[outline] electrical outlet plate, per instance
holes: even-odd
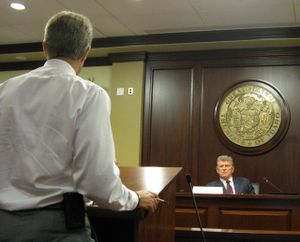
[[[133,95],[134,89],[131,87],[129,87],[128,90],[128,95]]]

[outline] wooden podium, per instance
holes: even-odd
[[[170,242],[175,242],[175,213],[176,191],[176,178],[181,170],[181,168],[173,167],[120,167],[122,182],[129,188],[134,191],[141,190],[149,190],[159,194],[159,197],[167,201],[167,204],[161,203],[157,211],[153,214],[146,214],[143,209],[136,209],[133,211],[114,211],[102,209],[95,207],[88,207],[87,210],[92,226],[101,242],[119,242],[123,241],[138,242],[155,242],[159,241]]]

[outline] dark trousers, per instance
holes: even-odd
[[[91,237],[91,231],[89,221],[86,215],[86,224],[85,228],[73,230],[66,230],[65,225],[64,210],[38,209],[36,210],[30,210],[11,212],[0,210],[0,242],[95,242]]]

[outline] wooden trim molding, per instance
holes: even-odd
[[[261,242],[261,241],[268,242],[276,242],[299,241],[300,237],[300,231],[289,231],[259,230],[251,230],[229,229],[205,228],[203,229],[205,236],[207,242],[238,242],[242,241]],[[199,228],[185,227],[176,227],[176,242],[187,242],[185,241],[194,242],[202,241],[201,232]]]
[[[43,65],[45,61],[23,61],[21,62],[16,62],[0,63],[0,71],[7,71],[24,70],[31,70]]]
[[[148,35],[126,36],[117,37],[99,38],[93,40],[92,48],[102,48],[122,46],[144,45],[163,44],[188,43],[222,41],[245,40],[265,39],[292,38],[300,38],[300,27],[296,26],[297,27],[283,27],[269,28],[247,29],[222,30],[204,31],[192,32],[176,33],[156,34]],[[42,46],[41,42],[36,42],[34,43],[13,44],[5,45],[0,45],[0,54],[34,52],[42,52]]]
[[[5,71],[24,70],[31,70],[39,67],[45,64],[45,60],[42,61],[28,61],[16,62],[0,63],[0,71]],[[85,63],[85,67],[90,66],[103,66],[110,65],[112,64],[108,57],[91,57],[93,58],[88,58]]]
[[[239,66],[245,64],[248,66],[251,65],[256,65],[263,64],[267,65],[298,64],[300,63],[300,47],[281,47],[279,48],[247,48],[225,49],[211,50],[189,51],[167,52],[153,53],[149,53],[147,57],[147,61],[151,62],[158,61],[182,61],[186,60],[193,61],[200,61],[202,65],[207,66],[211,66],[220,65],[224,66],[228,65],[228,60],[223,60],[230,57],[230,66],[233,66],[232,62],[238,60],[235,66]],[[258,63],[258,57],[263,57],[261,63]]]
[[[125,53],[113,53],[108,55],[109,59],[111,62],[112,63],[119,62],[136,61],[146,61],[147,57],[147,53],[145,52],[129,52]]]
[[[93,43],[95,48],[107,47],[120,46],[139,45],[162,44],[186,43],[201,42],[222,41],[245,40],[263,39],[276,38],[300,38],[300,27],[278,27],[276,28],[269,28],[247,29],[221,30],[190,32],[175,33],[157,34],[148,35],[132,36],[117,37],[103,38],[95,39]]]

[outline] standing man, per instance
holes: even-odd
[[[0,85],[0,241],[62,241],[66,242],[87,241],[92,241],[88,221],[83,226],[71,229],[66,228],[63,202],[64,194],[77,193],[93,201],[100,207],[115,210],[132,210],[138,207],[146,209],[151,213],[156,210],[158,203],[157,195],[148,191],[140,191],[134,192],[123,185],[119,176],[119,170],[115,163],[115,151],[110,121],[110,100],[106,92],[100,87],[78,76],[88,55],[92,40],[92,24],[85,16],[71,12],[63,11],[51,17],[45,28],[43,47],[47,61],[43,66],[23,75],[8,80]],[[71,199],[71,205],[75,204]]]
[[[229,194],[255,194],[254,188],[253,187],[251,183],[248,178],[242,177],[233,177],[234,167],[234,165],[232,157],[226,155],[222,155],[217,158],[216,171],[219,176],[219,179],[211,182],[207,184],[207,186],[222,187],[223,187],[223,192]]]

